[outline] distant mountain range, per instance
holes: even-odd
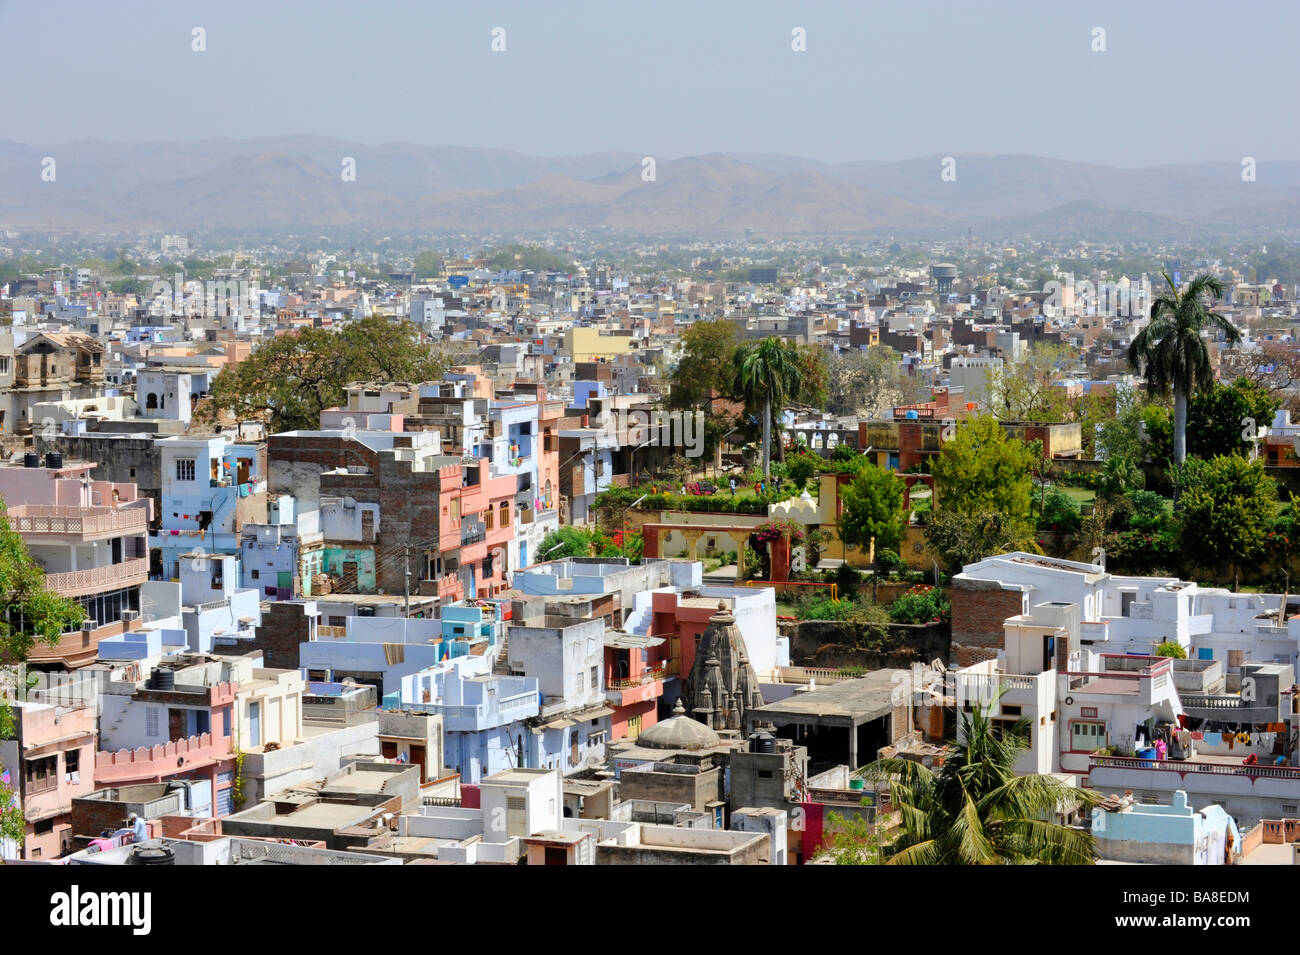
[[[833,164],[777,154],[713,154],[656,162],[653,181],[644,181],[642,156],[615,152],[544,158],[506,150],[390,144],[375,146],[309,135],[141,144],[79,140],[57,146],[30,146],[0,139],[0,227],[105,230],[244,231],[303,228],[371,228],[394,232],[526,233],[577,228],[609,228],[632,234],[671,236],[733,236],[751,229],[756,236],[961,235],[970,227],[982,236],[1076,236],[1084,238],[1186,237],[1190,234],[1289,231],[1300,227],[1300,161],[1259,162],[1255,182],[1242,182],[1240,165],[1208,162],[1125,169],[1024,155],[957,154],[954,181],[941,180],[941,156],[893,162],[862,161]],[[343,181],[343,158],[355,159],[356,181]],[[43,158],[54,158],[54,182],[42,181]]]

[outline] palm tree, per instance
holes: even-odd
[[[1205,299],[1208,295],[1217,300],[1223,293],[1223,284],[1210,274],[1198,275],[1181,294],[1166,270],[1163,274],[1169,289],[1153,301],[1148,325],[1137,334],[1128,348],[1127,361],[1135,373],[1145,376],[1149,390],[1163,392],[1172,388],[1174,396],[1174,466],[1180,469],[1186,457],[1187,406],[1190,396],[1211,386],[1215,378],[1203,334],[1207,331],[1220,330],[1230,345],[1241,341],[1241,334],[1227,319],[1207,310]]]
[[[794,351],[776,336],[769,336],[756,345],[739,349],[735,357],[734,391],[751,409],[761,405],[762,443],[762,461],[764,477],[770,476],[770,452],[772,415],[774,410],[779,412],[798,388],[798,367]]]
[[[1050,775],[1015,775],[1014,764],[1028,748],[1029,723],[1022,717],[1008,732],[996,733],[989,715],[993,705],[962,714],[962,740],[955,755],[948,758],[938,775],[914,761],[897,758],[878,760],[866,769],[865,776],[889,787],[891,803],[901,814],[901,835],[883,851],[887,864],[915,865],[1038,864],[1085,865],[1094,863],[1092,834],[1050,821],[1053,814],[1070,804],[1095,805],[1101,796],[1088,790],[1071,787]]]

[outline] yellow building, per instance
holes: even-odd
[[[627,334],[602,334],[600,329],[592,327],[572,326],[565,332],[565,350],[574,362],[584,362],[595,361],[629,354],[631,350],[631,336]]]

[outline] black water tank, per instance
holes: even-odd
[[[24,468],[36,468],[40,467],[40,455],[32,450],[24,454]]]
[[[130,856],[129,864],[138,865],[175,865],[175,858],[173,850],[156,841],[150,841],[136,846]]]
[[[53,469],[57,469],[63,467],[63,460],[61,452],[52,451],[46,453],[45,460],[45,467]]]
[[[152,672],[152,681],[154,689],[163,690],[170,690],[174,689],[174,673],[171,669],[161,668],[155,668]]]
[[[758,733],[751,737],[751,752],[762,754],[774,754],[776,751],[776,740],[772,735],[766,732]]]

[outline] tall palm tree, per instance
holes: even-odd
[[[1095,805],[1100,795],[1067,785],[1049,775],[1015,775],[1015,761],[1028,747],[1029,723],[1022,718],[1008,732],[995,733],[988,709],[977,707],[962,716],[962,742],[937,775],[916,762],[899,758],[879,760],[868,767],[864,775],[889,787],[891,803],[901,814],[901,835],[883,851],[888,864],[909,865],[1041,864],[1082,865],[1094,863],[1092,834],[1050,821],[1053,814],[1070,804]]]
[[[738,349],[735,359],[734,391],[751,408],[761,407],[762,445],[762,463],[764,477],[770,476],[771,423],[773,411],[779,412],[798,389],[798,370],[797,357],[793,349],[776,336],[769,336],[756,345]]]
[[[1241,341],[1241,333],[1226,318],[1208,311],[1206,296],[1217,300],[1223,293],[1223,284],[1210,274],[1200,274],[1180,293],[1167,271],[1162,274],[1169,288],[1152,302],[1149,324],[1137,334],[1128,348],[1127,361],[1135,373],[1145,376],[1149,390],[1163,392],[1172,388],[1174,396],[1174,466],[1180,469],[1186,457],[1186,430],[1188,401],[1192,395],[1211,386],[1214,378],[1208,350],[1203,335],[1206,331],[1221,331],[1230,345]]]

